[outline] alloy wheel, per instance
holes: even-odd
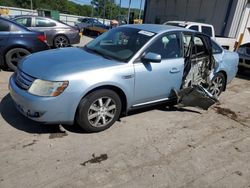
[[[214,80],[213,80],[209,90],[213,96],[214,95],[216,97],[218,97],[222,91],[224,86],[223,85],[223,78],[219,76],[217,76],[217,78],[216,76]]]
[[[68,39],[64,36],[60,36],[62,35],[58,36],[54,39],[54,45],[56,48],[60,48],[69,46],[69,44]]]
[[[98,99],[91,104],[89,109],[88,112],[88,120],[90,124],[94,127],[102,127],[107,125],[112,121],[115,116],[116,112],[116,106],[115,102],[112,98],[108,97],[102,97]]]

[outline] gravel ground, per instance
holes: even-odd
[[[249,72],[234,79],[220,98],[220,104],[211,107],[207,112],[193,108],[181,108],[169,109],[165,107],[157,107],[134,112],[118,121],[109,129],[101,133],[89,134],[84,133],[77,126],[59,125],[45,125],[34,122],[24,117],[17,112],[8,93],[8,80],[12,72],[1,72],[0,73],[0,156],[0,188],[23,187],[98,187],[102,188],[107,187],[165,187],[216,187],[220,188],[227,187],[250,187],[250,76]]]

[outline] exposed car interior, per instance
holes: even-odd
[[[184,34],[183,38],[184,44],[184,54],[185,59],[184,66],[183,81],[181,91],[177,94],[178,102],[186,106],[190,106],[199,107],[206,110],[213,104],[218,101],[216,97],[209,93],[207,89],[209,86],[211,81],[209,77],[214,68],[215,63],[212,52],[212,44],[208,41],[210,41],[207,37],[202,35],[198,35]]]

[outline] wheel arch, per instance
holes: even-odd
[[[120,87],[113,85],[101,85],[103,86],[98,86],[94,88],[93,88],[83,95],[81,99],[82,99],[88,95],[89,94],[98,90],[104,89],[108,89],[114,91],[120,98],[122,104],[121,115],[126,115],[127,111],[127,97],[125,93]],[[76,117],[78,110],[80,102],[79,100],[79,102],[77,108],[75,112],[75,119]]]
[[[31,53],[33,53],[32,49],[27,47],[27,46],[20,44],[14,44],[16,45],[12,45],[5,49],[3,53],[4,57],[7,53],[7,52],[15,48],[22,48],[27,50]]]

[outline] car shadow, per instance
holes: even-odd
[[[139,109],[133,110],[128,112],[128,116],[134,115],[142,113],[149,111],[156,110],[168,112],[175,112],[173,111],[180,112],[188,112],[192,113],[201,114],[201,112],[194,110],[182,107],[178,107],[178,105],[174,106],[173,104],[158,104],[160,105],[156,105],[148,107],[144,107]]]
[[[236,77],[241,79],[250,80],[250,70],[243,70],[245,71],[238,72]]]
[[[13,101],[10,96],[10,94],[8,94],[1,100],[0,107],[0,111],[1,115],[6,122],[13,127],[17,129],[28,133],[37,134],[38,134],[61,133],[66,131],[61,130],[61,128],[59,124],[53,124],[55,125],[48,124],[44,124],[30,120],[18,112]],[[81,133],[85,133],[79,127],[75,126],[65,125],[60,125],[66,130],[72,132]]]
[[[89,37],[93,39],[97,38],[98,36],[99,35],[95,35],[87,34],[86,33],[81,36],[84,36]]]
[[[14,72],[14,71],[7,67],[0,67],[0,71],[10,72]]]
[[[12,99],[11,98],[10,94],[8,94],[1,100],[0,105],[0,112],[3,119],[11,126],[17,129],[28,133],[35,134],[44,134],[61,133],[65,133],[65,131],[82,134],[89,134],[82,129],[77,125],[76,124],[72,125],[64,125],[54,124],[55,125],[48,124],[44,124],[31,120],[20,114],[16,108],[14,103]],[[159,110],[168,112],[173,111],[184,112],[188,112],[202,114],[198,111],[192,110],[189,109],[163,105],[157,105],[155,106],[147,107],[136,110],[130,111],[128,114],[129,116],[153,110]],[[62,127],[66,130],[62,130],[61,128]],[[122,118],[125,116],[121,117]]]

